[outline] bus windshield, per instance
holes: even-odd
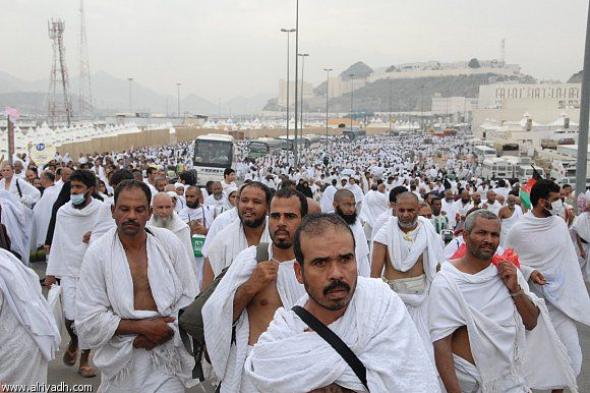
[[[195,148],[194,159],[195,165],[218,167],[231,167],[232,163],[233,147],[233,143],[223,141],[197,140]]]

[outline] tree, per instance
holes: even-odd
[[[479,68],[481,67],[479,62],[477,58],[473,58],[469,61],[468,66],[470,68]]]

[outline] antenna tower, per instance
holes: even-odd
[[[49,37],[52,41],[53,57],[50,80],[48,99],[48,116],[51,125],[56,125],[56,123],[66,121],[69,128],[71,124],[72,109],[70,97],[68,92],[69,88],[69,83],[65,55],[65,47],[63,41],[63,35],[65,28],[65,22],[61,19],[51,19],[48,23],[48,29]],[[61,87],[62,90],[61,97],[58,91]]]
[[[80,0],[80,45],[79,49],[80,61],[79,70],[80,74],[79,85],[79,111],[80,117],[93,117],[93,106],[91,82],[89,61],[85,19],[84,4],[84,0]]]

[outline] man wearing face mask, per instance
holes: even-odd
[[[358,275],[365,277],[370,277],[369,250],[364,230],[357,216],[357,212],[355,204],[355,196],[349,189],[341,189],[336,192],[333,204],[336,214],[342,218],[348,224],[352,231],[355,239],[355,255],[357,259]]]
[[[576,374],[580,374],[582,362],[582,353],[575,321],[590,326],[590,299],[583,280],[576,252],[565,221],[559,216],[563,213],[563,203],[560,197],[560,187],[550,180],[540,180],[533,186],[530,195],[532,210],[521,217],[508,234],[506,246],[514,249],[519,255],[522,272],[531,284],[531,290],[540,297],[545,299],[550,316],[560,339],[567,349],[571,366]],[[563,390],[554,390],[555,393]]]
[[[433,349],[428,328],[427,307],[426,300],[438,265],[444,261],[443,244],[441,239],[428,219],[418,216],[419,201],[414,193],[406,192],[397,197],[396,209],[398,217],[391,217],[387,223],[382,227],[374,238],[371,268],[371,278],[382,278],[401,298],[406,305],[409,313],[416,325],[426,348],[433,361]]]
[[[95,370],[89,363],[89,357],[90,351],[84,343],[79,341],[74,329],[74,321],[76,317],[76,293],[81,265],[87,246],[82,235],[93,230],[102,202],[92,197],[97,183],[96,177],[93,172],[86,170],[75,170],[70,177],[70,201],[58,209],[53,240],[48,262],[46,273],[45,285],[49,287],[57,282],[57,278],[61,279],[63,309],[65,318],[65,325],[70,337],[69,346],[63,356],[63,362],[69,366],[75,365],[79,348],[82,350],[78,372],[85,377],[92,377],[96,374]]]

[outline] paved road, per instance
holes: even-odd
[[[96,392],[101,379],[98,377],[86,379],[77,374],[77,368],[63,365],[61,358],[68,341],[66,336],[62,341],[62,351],[58,354],[58,358],[50,363],[48,373],[48,384],[58,384],[64,382],[69,385],[80,384],[90,384],[94,387]],[[580,336],[584,358],[581,375],[578,378],[579,392],[590,392],[590,328],[579,324],[578,329]],[[190,393],[212,393],[215,391],[210,385],[204,386],[197,386],[187,391]],[[35,263],[33,267],[42,278],[44,275],[45,263]],[[67,335],[67,333],[64,328],[64,334]]]

